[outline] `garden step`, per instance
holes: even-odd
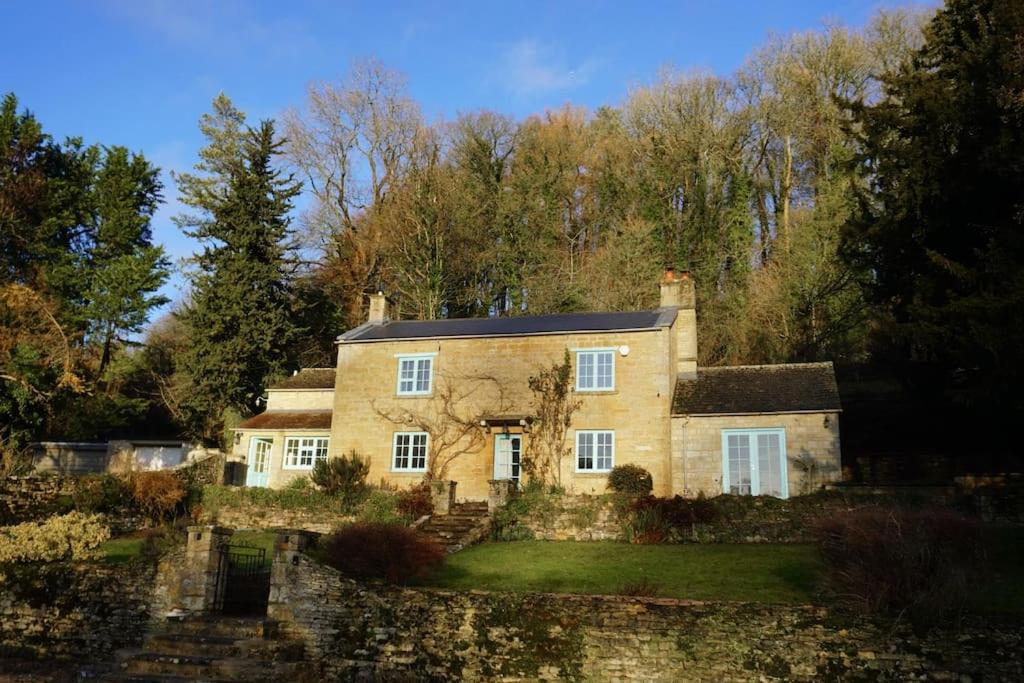
[[[225,636],[237,638],[271,638],[277,636],[278,626],[276,622],[262,618],[228,618],[215,615],[207,616],[193,616],[182,618],[168,618],[165,623],[165,633],[188,634],[214,636]]]
[[[197,655],[215,657],[252,657],[277,661],[293,661],[303,658],[303,647],[301,643],[293,641],[265,639],[261,637],[240,639],[232,636],[214,636],[201,634],[175,633],[158,633],[147,635],[144,640],[144,647],[148,652],[177,655]]]

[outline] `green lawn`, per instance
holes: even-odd
[[[100,546],[100,550],[103,554],[103,559],[107,562],[113,564],[124,564],[140,556],[145,539],[140,537],[124,537],[108,540]]]
[[[420,584],[461,590],[526,591],[608,594],[622,593],[625,586],[642,580],[657,587],[657,596],[694,599],[778,602],[807,602],[812,600],[819,564],[815,547],[806,544],[783,545],[634,545],[610,542],[566,542],[522,541],[505,543],[486,543],[452,555],[444,565]]]

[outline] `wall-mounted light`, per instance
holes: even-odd
[[[824,418],[823,423],[823,427],[826,429],[830,428],[831,424],[831,418],[828,414]]]

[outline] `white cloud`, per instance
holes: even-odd
[[[503,50],[499,63],[495,71],[493,80],[499,81],[514,94],[518,96],[529,96],[571,89],[586,84],[592,77],[600,65],[600,61],[592,57],[585,59],[574,66],[568,64],[563,51],[557,50],[531,39],[524,39],[508,46]]]

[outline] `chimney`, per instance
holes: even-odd
[[[380,324],[389,320],[389,303],[387,298],[382,291],[369,295],[369,310],[367,322]]]
[[[697,375],[697,335],[695,301],[695,285],[689,271],[676,272],[673,267],[667,267],[660,284],[660,307],[677,309],[677,316],[671,330],[675,342],[676,372],[678,376],[687,379],[695,379]]]

